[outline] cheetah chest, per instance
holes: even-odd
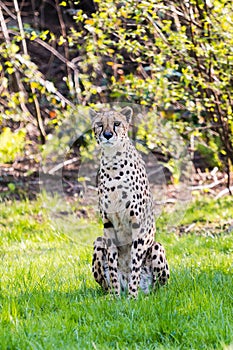
[[[138,217],[135,219],[139,222],[146,222],[145,213],[145,208],[150,208],[151,196],[144,166],[139,166],[138,160],[128,162],[126,159],[120,159],[111,166],[100,167],[99,184],[99,204],[101,213],[104,220],[109,220],[112,224],[117,237],[108,237],[117,239],[118,242],[125,244],[132,242],[132,222],[134,214]]]

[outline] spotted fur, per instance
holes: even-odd
[[[144,163],[140,155],[128,138],[128,130],[132,115],[131,107],[126,107],[119,112],[112,110],[99,113],[91,112],[93,120],[93,128],[97,141],[101,147],[100,169],[98,175],[98,185],[99,207],[104,227],[103,237],[98,237],[94,243],[94,249],[92,265],[92,271],[95,279],[105,290],[109,290],[119,296],[122,290],[128,289],[130,296],[137,297],[139,285],[146,294],[156,283],[165,284],[169,276],[169,270],[163,246],[154,241],[155,228],[152,197]]]

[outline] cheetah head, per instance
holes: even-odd
[[[103,147],[112,147],[117,145],[121,142],[128,137],[128,132],[129,126],[133,112],[130,107],[124,107],[121,111],[109,110],[110,111],[96,112],[90,109],[90,115],[92,119],[92,124],[96,139],[99,144]]]

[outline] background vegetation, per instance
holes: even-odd
[[[0,1],[0,20],[2,31],[0,40],[0,95],[1,131],[14,141],[20,128],[32,129],[27,125],[32,125],[38,129],[37,136],[42,144],[46,143],[47,136],[68,116],[78,110],[75,106],[94,106],[100,103],[119,102],[139,104],[155,111],[162,123],[169,124],[190,144],[191,155],[201,169],[217,167],[228,174],[228,187],[230,187],[230,170],[233,158],[232,140],[233,126],[232,114],[233,20],[231,4],[228,0],[204,1],[195,0],[189,1],[100,1],[96,0],[51,2],[35,0],[27,2],[15,0],[7,3]],[[1,153],[1,162],[12,162],[12,151],[8,158]],[[145,133],[152,134],[153,126],[148,123]],[[153,138],[152,146],[157,149],[161,148]],[[26,139],[21,135],[19,143],[24,144]]]

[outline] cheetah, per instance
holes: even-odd
[[[158,283],[164,285],[169,277],[169,270],[163,246],[159,243],[154,241],[155,225],[153,206],[153,200],[143,159],[129,139],[128,132],[133,112],[129,106],[118,111],[113,110],[98,112],[91,110],[92,125],[97,142],[100,146],[101,150],[100,168],[98,174],[98,190],[99,208],[104,228],[103,236],[96,239],[94,243],[94,249],[92,263],[92,272],[95,280],[104,290],[109,291],[118,296],[127,289],[130,297],[137,298],[139,286],[146,294]]]

